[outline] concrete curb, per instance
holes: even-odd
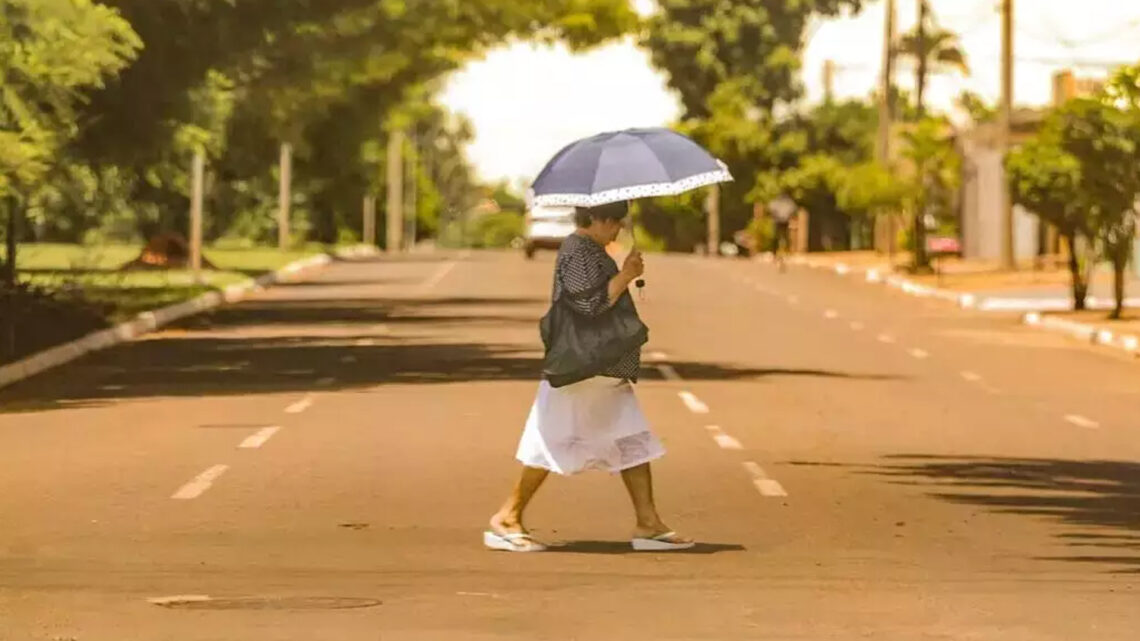
[[[295,261],[278,270],[261,276],[248,282],[230,286],[221,291],[209,292],[196,298],[162,308],[141,313],[134,319],[37,353],[16,362],[0,367],[0,389],[77,359],[89,353],[105,349],[134,339],[172,322],[226,304],[240,301],[251,292],[262,290],[276,283],[286,281],[306,270],[326,265],[332,261],[334,256],[341,258],[356,258],[378,254],[378,249],[363,245],[342,249],[331,254],[322,254]]]
[[[1070,300],[1050,299],[1033,299],[983,296],[973,293],[940,289],[920,284],[897,275],[891,274],[888,267],[884,266],[868,268],[853,268],[842,263],[822,262],[800,257],[789,259],[790,263],[815,269],[824,269],[842,276],[861,273],[865,275],[867,282],[884,284],[914,296],[938,299],[957,305],[962,308],[986,312],[1025,312],[1067,311],[1071,309]],[[1089,296],[1086,301],[1088,309],[1111,309],[1116,303],[1112,299]],[[1140,307],[1140,298],[1128,298],[1125,302],[1126,307]]]
[[[841,276],[862,272],[869,283],[881,283],[917,297],[929,297],[953,303],[964,309],[976,309],[980,311],[1025,311],[1001,298],[979,299],[977,295],[943,290],[919,284],[896,275],[883,276],[886,267],[855,269],[842,263],[833,264],[802,257],[794,257],[788,262],[810,268],[830,270]],[[1119,334],[1087,324],[1043,315],[1043,311],[1064,311],[1070,307],[1067,302],[1064,306],[1041,304],[1037,310],[1025,314],[1021,319],[1025,325],[1071,336],[1083,342],[1124,351],[1135,357],[1140,357],[1140,337],[1128,334]],[[1114,301],[1090,297],[1088,301],[1090,308],[1109,308]],[[1127,300],[1130,304],[1134,299]]]
[[[889,272],[888,267],[854,268],[843,263],[827,263],[802,257],[792,257],[790,263],[815,269],[826,269],[842,276],[854,274],[862,274],[868,283],[879,283],[899,290],[912,296],[930,298],[941,300],[966,308],[988,309],[979,305],[978,297],[973,294],[940,289],[920,284]]]
[[[1140,337],[1129,334],[1120,334],[1085,323],[1052,317],[1036,312],[1032,312],[1023,316],[1022,320],[1025,325],[1053,332],[1067,335],[1083,342],[1123,351],[1135,357],[1140,357]]]

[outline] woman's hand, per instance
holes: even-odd
[[[633,249],[625,260],[622,269],[622,273],[627,277],[630,282],[641,277],[644,273],[644,263],[642,255],[638,250]]]
[[[610,282],[608,288],[609,306],[614,305],[622,294],[626,293],[630,285],[644,274],[644,263],[640,252],[634,249],[627,257],[619,274],[613,277]]]

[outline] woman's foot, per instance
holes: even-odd
[[[652,527],[646,527],[640,526],[636,528],[632,542],[633,548],[638,551],[668,551],[690,549],[696,545],[694,540],[679,535],[663,524]]]
[[[522,524],[520,519],[512,515],[497,514],[491,518],[488,529],[484,534],[484,545],[490,549],[505,551],[522,552],[534,552],[546,550],[546,546],[533,539],[529,533]]]

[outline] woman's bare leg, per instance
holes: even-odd
[[[636,467],[628,469],[622,471],[622,477],[633,504],[636,517],[635,537],[642,538],[651,538],[672,531],[662,520],[658,514],[654,499],[651,468],[649,462]],[[690,541],[682,537],[674,537],[671,540],[677,543]]]
[[[527,532],[522,522],[525,509],[537,491],[549,475],[549,470],[524,466],[519,478],[507,500],[500,509],[492,518],[490,523],[493,531],[500,534]]]

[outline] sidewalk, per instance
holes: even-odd
[[[965,260],[953,258],[936,261],[937,273],[928,275],[908,275],[897,269],[910,261],[909,253],[895,254],[893,269],[886,256],[872,252],[844,252],[793,256],[792,262],[812,267],[834,270],[842,275],[851,272],[864,273],[871,282],[883,281],[906,290],[916,289],[922,292],[984,311],[1068,311],[1072,306],[1069,275],[1065,265],[1048,261],[1040,265],[1028,260],[1016,271],[1002,271],[996,260]],[[1110,309],[1113,305],[1113,276],[1110,269],[1103,265],[1093,276],[1088,301],[1089,309]],[[1130,276],[1126,286],[1126,307],[1140,307],[1140,279]]]
[[[844,252],[831,254],[795,255],[788,262],[813,268],[830,270],[842,276],[855,275],[873,283],[882,283],[914,296],[941,299],[965,308],[988,312],[1023,312],[1022,321],[1027,325],[1068,335],[1082,341],[1114,348],[1140,357],[1140,297],[1140,280],[1130,275],[1126,287],[1126,318],[1117,322],[1106,319],[1106,311],[1114,306],[1112,272],[1103,266],[1093,274],[1085,312],[1073,312],[1068,270],[1063,264],[1040,264],[1026,263],[1016,272],[1002,271],[995,261],[951,259],[940,261],[937,274],[916,276],[904,274],[894,269],[885,256],[872,252]],[[906,265],[910,254],[896,254],[894,266]]]

